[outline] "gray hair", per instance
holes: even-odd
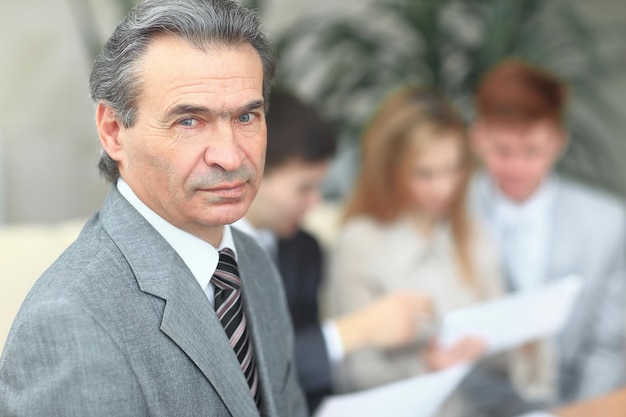
[[[173,35],[185,40],[194,47],[206,52],[212,45],[236,46],[248,42],[259,54],[263,67],[263,95],[267,107],[269,103],[269,89],[276,70],[276,63],[268,40],[261,30],[258,15],[254,12],[231,0],[144,0],[137,5],[119,24],[95,59],[90,78],[90,89],[91,97],[96,103],[103,102],[112,108],[125,127],[132,127],[136,121],[137,111],[137,100],[141,91],[141,82],[138,72],[137,62],[141,60],[152,40],[164,34]],[[109,181],[113,183],[120,177],[117,163],[102,149],[98,166],[101,174]]]

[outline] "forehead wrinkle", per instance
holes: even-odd
[[[204,53],[185,53],[189,45],[185,44],[181,51],[175,43],[172,47],[167,42],[177,43],[177,39],[161,39],[162,42],[154,42],[141,62],[143,87],[150,87],[144,89],[140,99],[145,102],[154,110],[161,108],[159,112],[162,116],[190,112],[184,114],[205,114],[209,116],[226,117],[237,111],[244,111],[252,101],[256,102],[263,97],[262,76],[262,69],[259,64],[258,73],[249,71],[250,62],[244,62],[240,72],[237,68],[226,73],[209,61],[206,71],[203,68],[212,54],[231,51],[246,52],[246,55],[253,56],[251,51],[241,48],[228,48],[224,51],[220,48],[210,48]],[[238,58],[228,55],[223,58],[230,62]],[[172,54],[179,58],[172,60]]]
[[[192,79],[182,80],[178,77],[168,80],[162,91],[164,91],[163,98],[167,100],[169,98],[176,101],[167,107],[173,107],[182,104],[186,104],[200,107],[204,107],[214,114],[232,112],[249,106],[252,103],[247,103],[240,107],[236,106],[236,102],[242,99],[237,97],[246,94],[251,102],[255,102],[259,101],[263,102],[261,88],[258,88],[253,84],[257,81],[252,78],[235,76],[229,76],[219,77],[214,75],[207,77],[200,77],[196,79]],[[206,104],[206,102],[220,102],[221,110]],[[234,96],[234,100],[229,98]]]
[[[258,90],[254,84],[255,80],[251,78],[241,77],[223,77],[209,76],[183,80],[178,76],[173,76],[169,77],[164,77],[160,82],[163,92],[170,96],[176,97],[212,95],[216,97],[225,98],[242,93],[248,90]]]

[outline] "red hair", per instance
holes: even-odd
[[[520,126],[525,126],[546,120],[561,125],[568,95],[566,86],[561,80],[549,73],[517,60],[506,60],[499,64],[484,77],[477,90],[476,103],[480,116],[488,122],[512,124]]]

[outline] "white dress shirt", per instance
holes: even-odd
[[[212,306],[214,302],[214,290],[213,285],[208,285],[217,267],[219,259],[218,251],[226,247],[232,249],[237,260],[237,254],[229,225],[224,226],[224,230],[220,244],[217,249],[209,243],[195,236],[172,225],[153,211],[140,200],[125,181],[120,178],[117,183],[118,190],[122,195],[163,237],[178,254],[192,273],[205,293]]]
[[[276,234],[266,229],[256,229],[245,217],[232,224],[232,226],[256,239],[257,243],[269,253],[273,260],[277,263],[278,259],[278,238]],[[322,323],[321,329],[329,359],[333,365],[340,363],[343,359],[345,355],[345,351],[337,325],[333,320],[327,320]]]
[[[548,278],[557,278],[547,276],[549,258],[551,251],[553,227],[552,223],[554,206],[559,186],[558,176],[549,176],[529,199],[521,203],[512,201],[502,194],[494,182],[483,172],[476,176],[476,196],[482,218],[500,245],[504,260],[504,265],[514,290],[532,289],[542,286]],[[512,377],[517,387],[524,396],[529,399],[549,402],[556,398],[557,388],[556,380],[559,351],[554,339],[547,339],[533,345],[530,350],[520,349],[513,357]]]
[[[549,177],[530,198],[521,203],[514,202],[501,193],[495,184],[486,176],[479,178],[478,187],[479,197],[487,215],[485,219],[487,223],[501,247],[504,258],[505,267],[513,284],[516,289],[530,289],[540,287],[547,278],[547,269],[552,227],[550,219],[553,208],[554,199],[558,186],[558,181],[556,177]]]

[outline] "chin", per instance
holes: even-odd
[[[519,202],[523,201],[530,197],[532,194],[532,192],[525,189],[517,188],[503,188],[502,190],[505,195],[510,199]]]
[[[431,215],[438,216],[446,215],[450,209],[450,204],[449,200],[444,202],[434,203],[427,207],[427,210]]]
[[[228,207],[217,207],[213,209],[210,213],[214,223],[224,225],[233,223],[239,220],[244,217],[248,210],[249,204],[239,204],[234,206]]]
[[[296,226],[292,226],[294,227],[285,227],[280,230],[277,231],[277,235],[282,239],[288,239],[295,236],[296,235],[298,231],[298,227]]]
[[[502,181],[498,182],[501,192],[508,196],[512,198],[525,194],[527,189],[529,188],[527,185],[521,182],[511,182]]]

